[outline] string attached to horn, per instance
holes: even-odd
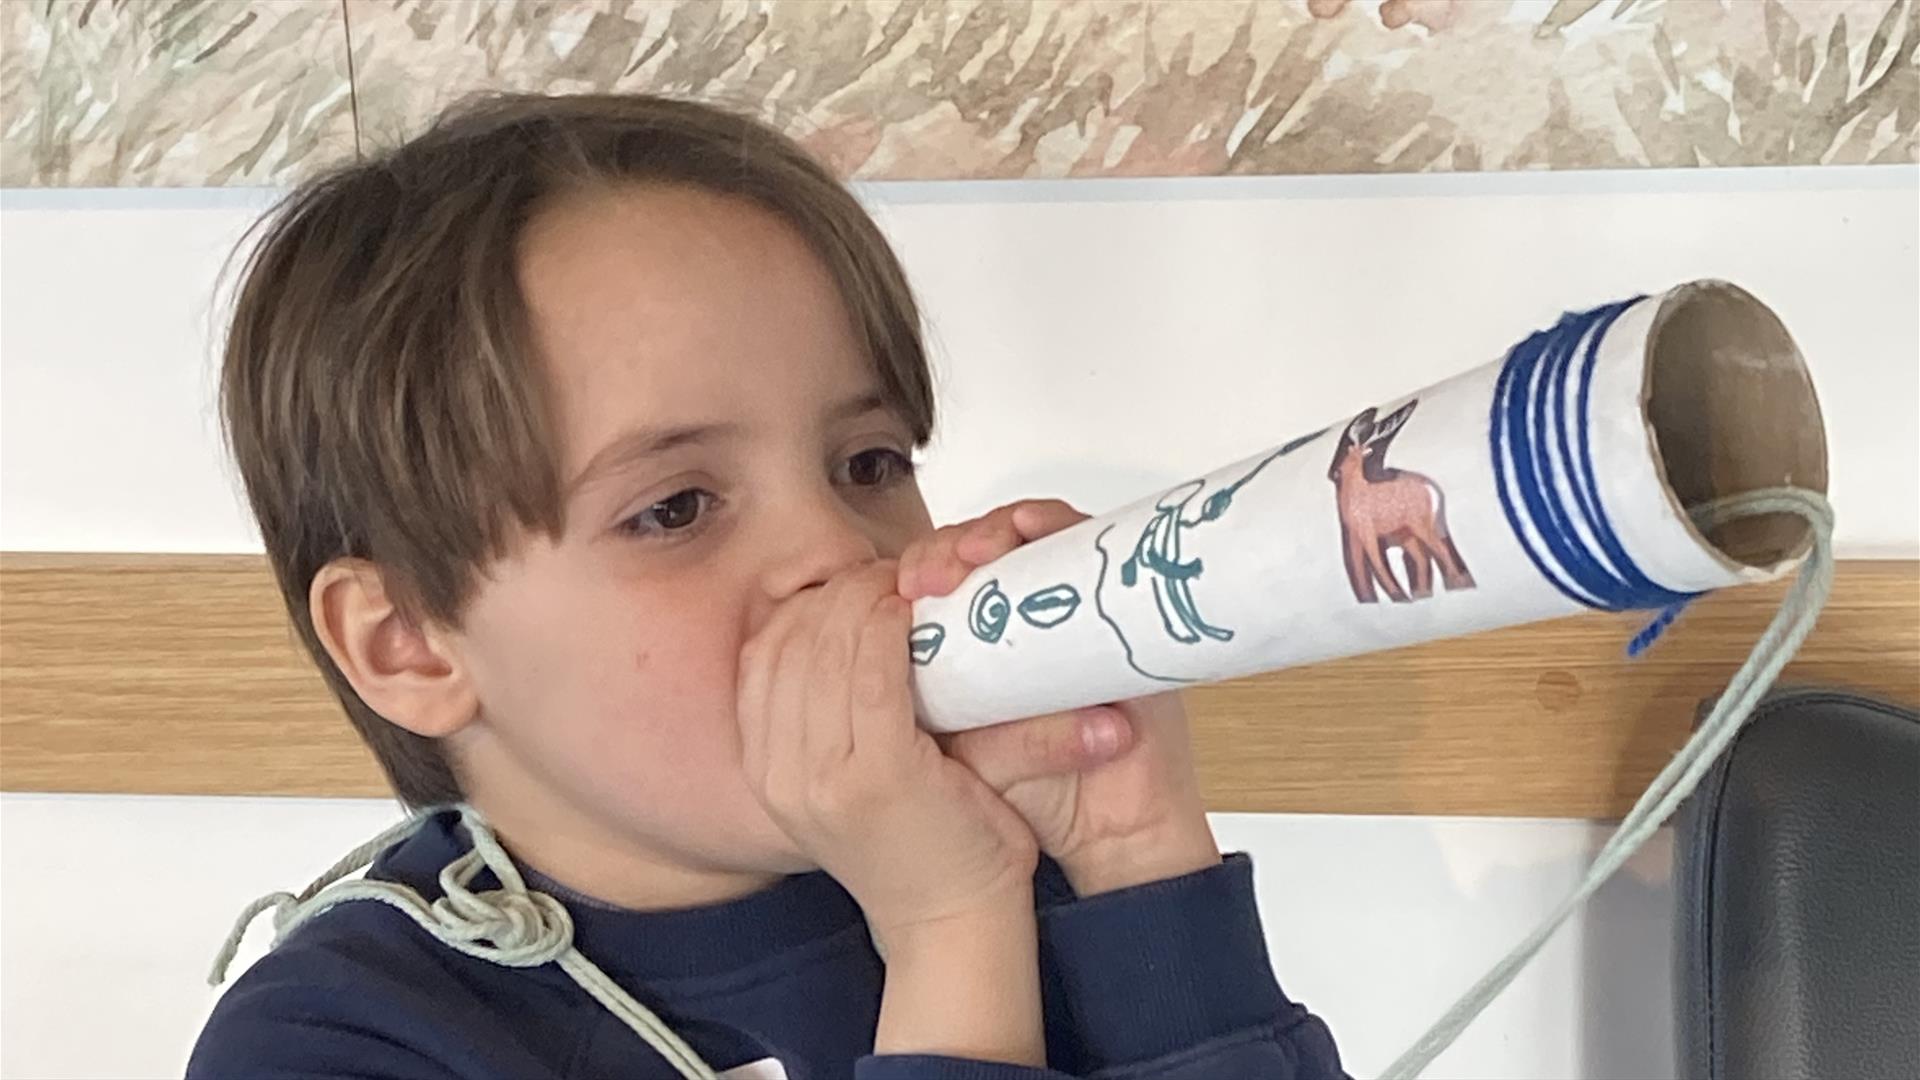
[[[272,911],[276,947],[307,921],[340,904],[371,900],[397,909],[435,939],[471,957],[507,967],[530,968],[553,963],[671,1065],[684,1080],[717,1080],[717,1073],[685,1041],[574,946],[572,918],[559,900],[527,886],[524,878],[477,809],[468,804],[430,807],[391,827],[348,853],[298,895],[278,891],[258,898],[244,909],[217,953],[208,978],[209,985],[220,986],[250,924],[263,912]],[[418,831],[434,815],[455,808],[474,847],[445,866],[438,877],[444,895],[430,903],[418,891],[396,882],[348,876],[366,867],[382,851]],[[472,884],[482,871],[490,871],[500,884],[496,889],[474,890]]]
[[[1647,788],[1609,838],[1574,889],[1537,926],[1456,1001],[1423,1035],[1385,1070],[1381,1080],[1411,1080],[1447,1048],[1541,950],[1557,929],[1671,817],[1730,743],[1809,634],[1831,590],[1833,511],[1821,494],[1784,487],[1752,492],[1702,505],[1692,515],[1702,529],[1744,517],[1784,513],[1799,516],[1809,524],[1812,546],[1772,621],[1694,733]]]

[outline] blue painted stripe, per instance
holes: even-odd
[[[1576,416],[1578,427],[1577,443],[1580,465],[1585,474],[1586,502],[1592,507],[1590,519],[1601,549],[1619,570],[1615,580],[1621,580],[1632,592],[1632,600],[1624,606],[1635,608],[1662,608],[1685,602],[1694,595],[1666,588],[1646,577],[1631,559],[1620,542],[1602,501],[1593,462],[1590,433],[1590,392],[1602,337],[1628,305],[1622,305],[1605,317],[1591,332],[1581,371]]]
[[[1584,606],[1610,610],[1675,609],[1696,595],[1665,588],[1646,576],[1627,553],[1606,510],[1592,456],[1590,415],[1592,386],[1601,342],[1621,314],[1642,298],[1564,316],[1554,327],[1531,335],[1510,352],[1497,379],[1490,411],[1489,434],[1496,490],[1506,518],[1529,561],[1560,592]]]
[[[1516,444],[1516,451],[1523,451],[1528,464],[1520,490],[1537,531],[1547,547],[1549,556],[1578,584],[1582,592],[1604,604],[1607,593],[1591,584],[1596,575],[1590,571],[1583,541],[1573,530],[1572,509],[1561,504],[1555,469],[1548,458],[1550,442],[1555,431],[1564,429],[1564,415],[1552,411],[1552,392],[1556,373],[1565,366],[1558,362],[1567,354],[1566,340],[1570,328],[1564,320],[1544,335],[1527,371],[1528,394],[1521,404],[1532,422],[1526,426],[1528,437]]]
[[[1590,522],[1599,517],[1597,487],[1591,487],[1587,482],[1591,477],[1590,458],[1576,453],[1572,444],[1574,425],[1563,422],[1556,425],[1556,443],[1561,461],[1569,474],[1569,486],[1575,497],[1580,521]],[[1574,365],[1563,363],[1556,365],[1552,406],[1555,416],[1564,419],[1567,414],[1568,400],[1567,387]],[[1597,342],[1611,324],[1611,319],[1604,324],[1592,327],[1587,340]],[[1574,336],[1564,344],[1569,352],[1580,345],[1580,338]],[[1617,574],[1617,564],[1609,564],[1608,569]],[[1593,537],[1590,528],[1582,540]]]
[[[1510,402],[1515,398],[1514,385],[1524,380],[1521,370],[1523,365],[1515,359],[1525,346],[1524,342],[1511,353],[1498,378],[1493,400],[1492,433],[1491,441],[1496,490],[1506,517],[1524,553],[1540,574],[1562,592],[1578,602],[1591,606],[1592,602],[1578,593],[1543,558],[1536,545],[1529,539],[1513,501],[1510,485],[1519,483],[1518,479],[1510,479],[1506,460],[1511,448],[1511,441],[1505,437],[1505,428],[1517,419],[1512,413]]]

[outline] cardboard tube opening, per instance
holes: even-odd
[[[1824,425],[1805,361],[1779,318],[1749,293],[1726,282],[1708,281],[1684,286],[1667,294],[1647,338],[1646,416],[1671,497],[1684,509],[1720,498],[1769,487],[1793,486],[1825,493],[1828,481]],[[1728,560],[1767,570],[1803,552],[1809,542],[1807,523],[1792,514],[1774,514],[1726,522],[1705,533],[1705,540]]]

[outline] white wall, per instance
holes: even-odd
[[[1920,315],[1916,315],[1917,171],[1906,166],[1595,173],[894,184],[866,188],[919,286],[940,349],[944,418],[925,481],[936,516],[969,513],[1016,495],[1055,492],[1101,510],[1383,399],[1491,360],[1561,312],[1703,276],[1732,278],[1777,308],[1809,357],[1827,417],[1842,556],[1920,555],[1920,500],[1909,474],[1920,453]],[[0,550],[254,551],[258,543],[222,469],[211,402],[210,287],[229,248],[270,193],[145,190],[0,192],[0,492]]]
[[[942,349],[944,428],[923,476],[937,517],[955,517],[1020,494],[1063,494],[1093,510],[1488,359],[1562,311],[1700,276],[1727,276],[1778,309],[1809,357],[1827,415],[1842,556],[1919,555],[1920,267],[1920,169],[1886,167],[1348,178],[903,184],[867,188],[920,289]],[[210,284],[231,241],[271,195],[259,192],[0,192],[0,549],[250,551],[258,546],[221,464],[210,401]],[[382,802],[18,796],[0,797],[0,1076],[158,1076],[176,1072],[210,997],[199,980],[230,915],[255,893],[297,885],[392,814]],[[1225,844],[1255,852],[1275,963],[1286,986],[1331,1019],[1355,1075],[1375,1073],[1571,884],[1602,830],[1579,822],[1225,815],[1215,821]],[[1433,1070],[1433,1077],[1635,1077],[1670,1075],[1669,892],[1664,848],[1639,857]]]
[[[215,995],[203,982],[214,951],[245,902],[276,889],[298,890],[335,858],[394,820],[393,804],[377,800],[50,796],[0,795],[0,1075],[17,1080],[175,1076]],[[1285,989],[1329,1019],[1355,1076],[1372,1076],[1571,887],[1605,830],[1579,822],[1220,814],[1214,824],[1224,846],[1254,853],[1272,957]],[[1484,1078],[1653,1077],[1670,1075],[1668,839],[1664,833],[1613,879],[1429,1075]],[[257,958],[271,934],[262,918],[240,958]]]

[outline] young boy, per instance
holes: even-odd
[[[1283,996],[1270,973],[1246,858],[1220,858],[1203,815],[1178,697],[1160,697],[982,730],[939,743],[915,726],[908,680],[909,601],[953,589],[971,568],[1081,517],[1062,503],[1027,502],[936,532],[914,481],[912,457],[933,429],[933,395],[914,302],[895,256],[851,195],[789,141],[755,122],[704,106],[642,96],[503,96],[462,107],[405,147],[305,185],[277,213],[247,265],[225,357],[222,400],[230,440],[291,617],[334,691],[408,806],[466,805],[428,818],[374,861],[375,900],[326,905],[237,981],[207,1023],[187,1072],[194,1078],[744,1077],[1017,1080],[1087,1076],[1246,1080],[1340,1075],[1327,1027]]]

